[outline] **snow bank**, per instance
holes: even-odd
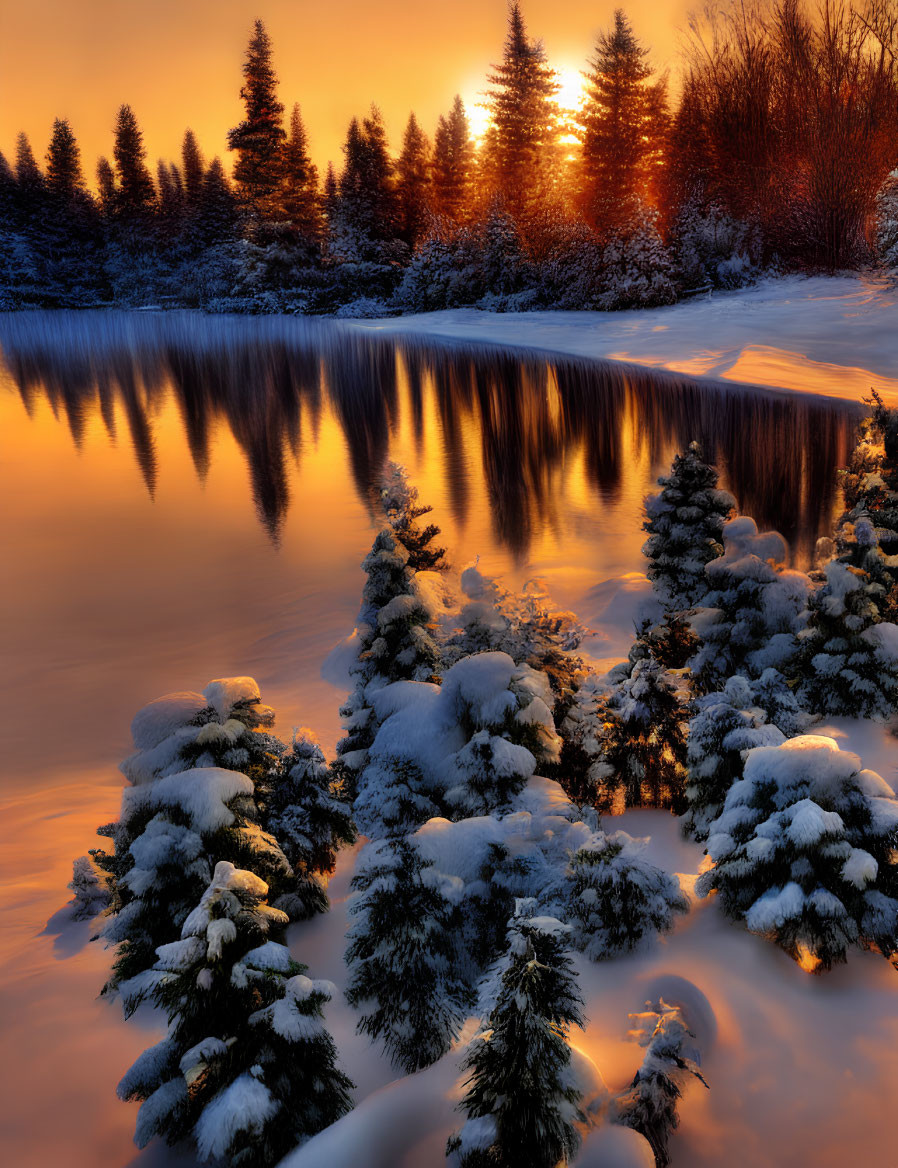
[[[898,292],[888,282],[865,276],[811,277],[766,278],[753,287],[696,298],[668,307],[608,313],[578,312],[490,313],[467,308],[384,320],[355,321],[346,328],[382,334],[472,342],[602,360],[685,375],[693,379],[772,388],[860,401],[875,383],[888,404],[898,403],[898,349],[893,341]]]

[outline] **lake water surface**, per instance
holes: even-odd
[[[328,650],[351,630],[363,581],[359,566],[378,527],[378,481],[386,459],[401,461],[433,510],[454,564],[472,562],[516,585],[540,576],[563,606],[588,610],[590,591],[607,579],[642,570],[641,500],[678,450],[697,438],[746,513],[787,535],[797,564],[806,565],[838,506],[836,470],[850,449],[858,409],[848,403],[705,384],[583,362],[363,336],[338,323],[183,315],[37,313],[0,317],[0,489],[4,517],[0,564],[2,757],[0,788],[4,925],[0,938],[5,1145],[16,1168],[112,1166],[131,1162],[133,1110],[114,1101],[114,1083],[148,1038],[96,997],[109,956],[54,915],[66,899],[71,859],[96,843],[93,828],[117,815],[121,779],[116,764],[128,753],[130,717],[149,699],[229,674],[253,674],[280,715],[280,729],[310,724],[330,750],[338,735],[339,692],[320,677]]]

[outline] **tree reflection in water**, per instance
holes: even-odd
[[[809,560],[817,536],[827,531],[837,499],[836,468],[845,462],[860,409],[851,403],[706,383],[614,365],[523,354],[507,350],[361,335],[341,323],[274,318],[207,318],[187,314],[35,313],[0,317],[0,338],[5,362],[28,412],[43,394],[57,415],[64,415],[76,447],[82,443],[86,419],[95,408],[115,440],[115,403],[120,403],[141,475],[152,496],[160,474],[152,423],[169,394],[174,396],[197,475],[204,480],[213,457],[210,435],[223,419],[247,460],[257,514],[276,542],[291,503],[289,462],[300,457],[302,433],[314,441],[325,408],[339,420],[356,489],[369,508],[375,509],[380,472],[400,427],[407,426],[420,453],[429,422],[438,429],[450,509],[461,528],[471,505],[470,461],[479,451],[496,540],[522,562],[537,531],[559,529],[567,498],[567,473],[580,458],[596,509],[613,504],[646,475],[663,473],[675,452],[696,439],[722,471],[722,482],[761,526],[778,528],[791,543],[800,562]]]

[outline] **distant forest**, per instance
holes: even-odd
[[[124,306],[198,307],[215,312],[292,312],[368,316],[470,305],[509,311],[536,308],[605,309],[661,304],[716,287],[738,287],[765,271],[834,271],[876,264],[898,269],[898,0],[823,0],[813,9],[796,0],[731,5],[692,23],[675,100],[622,10],[598,37],[584,68],[584,104],[572,115],[557,105],[559,82],[541,42],[530,36],[519,3],[511,3],[502,58],[488,73],[483,99],[490,121],[477,143],[459,96],[429,135],[412,113],[396,154],[376,105],[347,127],[341,168],[320,176],[311,159],[299,104],[288,113],[279,98],[272,43],[262,22],[256,21],[242,67],[245,118],[226,135],[233,162],[231,175],[218,157],[208,161],[190,128],[184,134],[181,158],[150,171],[137,115],[126,103],[116,115],[112,158],[97,161],[95,194],[87,186],[75,132],[65,119],[56,119],[43,169],[26,135],[20,134],[13,166],[0,154],[0,308]]]

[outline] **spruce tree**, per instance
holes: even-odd
[[[396,191],[398,236],[413,250],[423,236],[428,219],[431,183],[431,148],[427,137],[419,125],[415,115],[411,112],[404,134],[402,148],[396,164]]]
[[[598,759],[590,771],[595,806],[606,811],[625,807],[648,806],[668,808],[678,814],[685,810],[686,713],[679,680],[649,656],[636,662],[629,677],[622,681],[599,707],[598,717],[604,726],[604,734],[600,741]]]
[[[279,898],[278,907],[287,908],[294,921],[329,908],[323,880],[333,872],[340,847],[353,843],[356,837],[350,805],[342,785],[327,764],[320,746],[311,731],[303,729],[294,735],[291,752],[282,759],[279,769],[256,786],[256,794],[261,820],[265,828],[280,844],[293,870],[298,887],[287,906],[285,897]]]
[[[222,858],[251,869],[277,892],[292,890],[292,871],[275,839],[260,829],[252,782],[245,774],[213,767],[182,771],[123,791],[120,820],[105,831],[116,843],[113,857],[97,855],[102,867],[115,878],[112,912],[101,933],[107,942],[118,946],[112,975],[105,992],[120,990],[126,1015],[140,1001],[146,971],[152,967],[156,948],[175,940],[193,904],[210,879],[214,863]]]
[[[657,480],[662,489],[658,494],[648,496],[645,503],[647,518],[642,527],[650,534],[642,550],[649,561],[647,573],[659,598],[668,610],[681,611],[700,606],[709,588],[705,572],[706,564],[723,554],[722,536],[724,525],[735,507],[735,500],[726,492],[719,489],[717,470],[703,461],[701,447],[693,441],[684,453],[675,456],[669,475]]]
[[[406,468],[392,461],[387,467],[381,488],[381,504],[391,528],[408,554],[408,566],[413,572],[442,570],[447,567],[444,557],[446,548],[430,545],[440,533],[439,527],[429,523],[423,528],[416,522],[422,517],[431,513],[433,507],[419,504],[419,490],[410,484]]]
[[[758,705],[750,682],[741,675],[727,679],[724,690],[697,697],[689,727],[687,758],[688,772],[685,793],[688,806],[683,823],[684,833],[699,841],[706,840],[711,826],[721,812],[729,790],[742,776],[745,752],[757,746],[778,745],[787,737],[776,725],[770,722],[766,711]]]
[[[317,169],[309,156],[307,136],[302,119],[299,105],[295,104],[291,112],[289,136],[284,144],[282,174],[283,189],[281,199],[283,215],[290,224],[298,239],[311,251],[317,247],[322,233],[322,222]]]
[[[887,784],[829,738],[805,734],[776,746],[755,748],[747,754],[743,779],[729,790],[721,816],[709,828],[708,851],[715,865],[700,876],[696,888],[701,896],[715,890],[725,913],[776,943],[810,973],[846,961],[848,948],[877,946],[886,958],[898,951],[898,877],[898,801]]]
[[[456,1154],[461,1168],[553,1168],[572,1159],[580,1142],[575,1123],[581,1121],[580,1096],[570,1071],[571,1054],[567,1039],[571,1026],[583,1024],[582,1005],[571,960],[565,949],[565,926],[550,918],[529,916],[535,902],[521,902],[509,927],[507,952],[492,975],[494,1003],[481,1033],[473,1041],[461,1066],[470,1073],[465,1096],[460,1105],[468,1117],[460,1132],[449,1140],[447,1152]]]
[[[796,635],[805,626],[811,582],[805,574],[785,567],[789,547],[777,532],[759,533],[753,519],[741,515],[725,524],[723,532],[724,554],[706,565],[708,591],[692,624],[700,639],[699,648],[689,664],[699,693],[721,688],[728,677],[740,673],[751,679],[760,677],[767,668],[788,672],[798,650]]]
[[[461,97],[456,95],[450,113],[440,116],[434,138],[432,204],[435,213],[457,223],[463,222],[468,216],[475,159],[468,119]]]
[[[182,169],[184,192],[187,204],[192,209],[197,208],[200,202],[205,174],[205,163],[195,134],[189,127],[185,132],[182,144]]]
[[[512,2],[509,7],[508,27],[502,63],[494,66],[488,77],[489,90],[486,101],[492,124],[486,144],[487,166],[495,178],[496,188],[504,197],[513,216],[528,215],[548,197],[556,177],[559,128],[555,99],[559,85],[548,63],[542,43],[529,38],[519,2]]]
[[[372,105],[369,115],[360,122],[355,117],[350,123],[344,147],[345,162],[339,181],[337,224],[342,230],[350,233],[363,258],[381,259],[381,246],[396,238],[398,218],[395,184],[395,168],[388,151],[385,127],[380,109]]]
[[[104,214],[108,218],[113,214],[115,209],[116,188],[115,171],[107,158],[100,157],[97,163],[96,174],[100,205]]]
[[[633,216],[640,202],[654,204],[667,124],[666,81],[651,82],[652,69],[647,60],[649,51],[641,47],[623,10],[615,11],[613,30],[600,33],[586,74],[587,98],[583,110],[583,208],[589,222],[603,232],[619,228]]]
[[[882,620],[880,606],[887,595],[866,570],[840,559],[829,562],[824,569],[824,583],[811,594],[809,602],[810,615],[808,627],[799,634],[800,650],[796,665],[799,699],[807,709],[827,715],[872,718],[886,718],[898,710],[898,626]],[[873,546],[877,543],[872,523],[865,516],[853,524],[856,547]]]
[[[277,99],[277,78],[271,62],[272,51],[271,42],[263,22],[257,19],[247,50],[243,68],[244,83],[239,93],[247,111],[244,120],[228,132],[228,147],[237,154],[233,175],[240,198],[248,210],[264,218],[272,213],[282,178],[284,144],[286,136],[282,123],[284,107]]]
[[[358,1031],[382,1042],[393,1064],[409,1073],[433,1063],[447,1051],[459,1031],[470,1004],[470,994],[458,971],[457,914],[443,892],[445,881],[422,857],[413,840],[399,838],[367,845],[352,882],[357,894],[348,907],[353,921],[347,935],[349,943],[345,957],[351,976],[346,995],[350,1004],[362,1010]]]
[[[609,837],[598,837],[595,844],[579,849],[571,858],[564,885],[565,920],[571,927],[570,944],[594,961],[616,956],[639,946],[648,935],[669,931],[673,925],[675,912],[686,912],[688,905],[676,878],[643,859],[639,854],[640,844],[623,832],[618,832]]]
[[[238,212],[235,198],[231,186],[220,159],[216,157],[211,162],[203,178],[199,199],[199,222],[202,240],[207,244],[212,245],[226,242],[231,238],[238,223]]]
[[[156,1135],[173,1144],[192,1133],[200,1159],[253,1168],[269,1168],[279,1162],[285,1154],[349,1110],[351,1083],[336,1065],[336,1048],[323,1023],[322,1007],[334,991],[330,983],[311,981],[280,940],[287,917],[266,904],[267,885],[254,873],[220,861],[206,891],[184,923],[180,940],[159,948],[148,993],[169,1017],[168,1037],[141,1056],[119,1085],[120,1098],[144,1100],[138,1115],[136,1141],[142,1148]]]
[[[115,193],[115,207],[123,217],[128,218],[148,213],[155,205],[156,193],[152,178],[146,164],[146,152],[143,142],[143,136],[132,108],[125,103],[119,109],[116,120],[113,154],[115,165],[116,184]]]
[[[84,192],[84,181],[81,167],[80,152],[75,136],[67,120],[58,118],[54,120],[52,136],[47,155],[47,186],[50,191],[64,201],[73,201],[77,195]]]

